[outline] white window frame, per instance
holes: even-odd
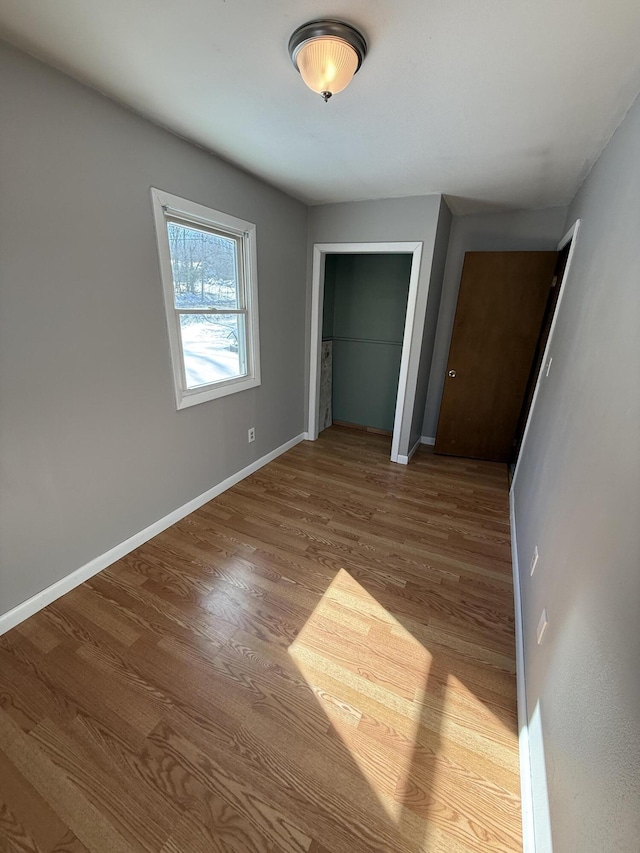
[[[256,229],[254,224],[151,187],[152,202],[158,250],[177,407],[181,409],[212,400],[260,385]],[[246,337],[243,342],[246,371],[242,376],[221,380],[192,389],[187,388],[179,315],[190,311],[175,308],[173,279],[167,223],[173,219],[178,219],[185,224],[209,228],[223,236],[227,235],[240,242],[240,255],[238,267],[238,286],[239,300],[237,309],[204,309],[190,312],[203,314],[210,313],[238,314],[246,317]]]

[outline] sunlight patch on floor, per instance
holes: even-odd
[[[403,813],[406,791],[415,760],[415,746],[424,708],[432,655],[420,642],[346,571],[342,568],[335,577],[288,651],[320,703],[334,731],[348,750],[389,817],[398,823]]]

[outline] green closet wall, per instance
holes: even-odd
[[[333,419],[391,431],[393,426],[412,258],[411,254],[327,255],[325,269],[325,288],[323,322],[323,339],[333,339]]]

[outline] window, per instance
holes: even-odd
[[[152,188],[152,195],[177,404],[179,409],[260,385],[258,327],[255,225]]]

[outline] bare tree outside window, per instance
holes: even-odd
[[[238,277],[238,240],[168,220],[167,226],[174,290],[175,309],[187,309],[190,313],[180,312],[180,327],[187,387],[192,388],[243,374],[239,349],[239,342],[244,330],[238,326],[243,318],[235,314],[218,313],[239,308]],[[212,308],[217,313],[191,313],[195,311],[202,312]]]

